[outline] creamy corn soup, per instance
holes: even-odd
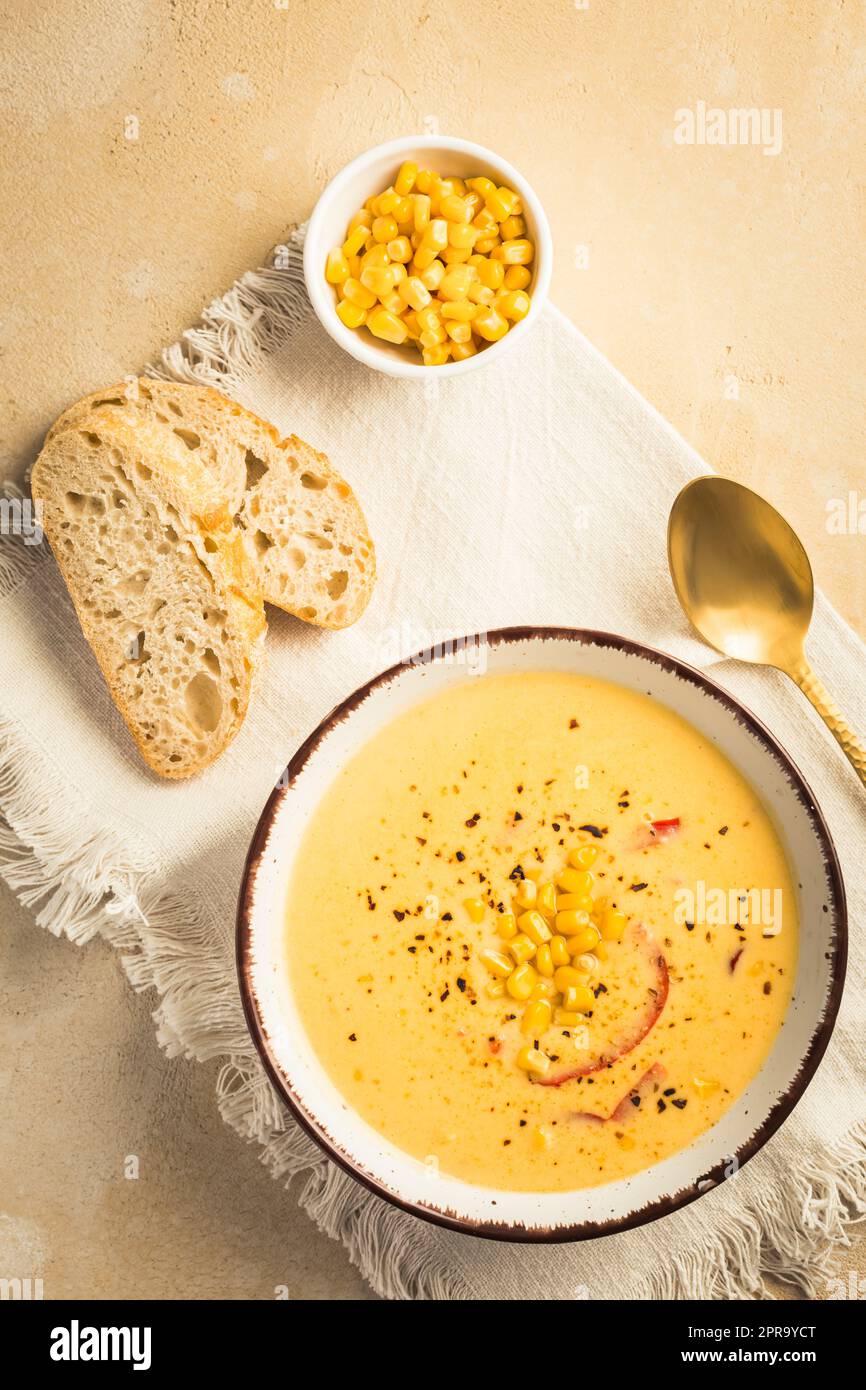
[[[771,821],[751,787],[701,734],[656,701],[606,682],[561,672],[475,677],[409,710],[373,738],[338,774],[307,829],[289,888],[286,912],[289,979],[315,1052],[348,1102],[386,1138],[419,1160],[466,1181],[512,1190],[556,1191],[592,1186],[636,1172],[678,1151],[718,1120],[760,1068],[785,1017],[797,964],[796,902],[789,867]]]

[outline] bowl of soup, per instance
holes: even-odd
[[[511,1240],[578,1240],[624,1229],[671,1212],[730,1177],[781,1125],[811,1080],[831,1035],[845,977],[845,894],[830,834],[801,773],[761,723],[706,676],[668,656],[608,633],[534,628],[504,630],[439,646],[381,674],[340,705],[297,751],[265,808],[248,855],[238,912],[238,968],[246,1019],[271,1081],[298,1120],[335,1161],[381,1196],[417,1215],[469,1233]]]

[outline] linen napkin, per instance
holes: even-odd
[[[301,275],[301,235],[294,235],[268,268],[247,274],[159,364],[157,374],[212,383],[287,432],[295,432],[329,454],[361,498],[378,549],[379,581],[364,619],[347,632],[325,633],[271,611],[267,674],[243,730],[217,765],[189,783],[163,784],[144,770],[87,648],[48,547],[4,536],[0,545],[0,810],[0,870],[43,927],[83,943],[98,933],[117,946],[133,987],[155,989],[157,1037],[169,1055],[222,1060],[216,1098],[227,1122],[260,1144],[263,1159],[280,1182],[302,1174],[298,1199],[323,1229],[343,1243],[376,1292],[399,1298],[743,1297],[758,1293],[768,1271],[811,1291],[823,1288],[833,1250],[866,1207],[864,1085],[864,798],[855,776],[800,694],[780,675],[722,660],[692,636],[674,598],[666,566],[665,535],[668,510],[681,485],[708,467],[555,308],[499,363],[454,381],[399,382],[352,362],[327,336],[308,307]],[[529,623],[602,628],[658,646],[704,669],[757,713],[790,751],[825,811],[841,859],[852,919],[848,983],[832,1044],[802,1102],[774,1138],[737,1176],[687,1208],[644,1228],[580,1245],[536,1248],[498,1244],[434,1228],[374,1197],[327,1160],[286,1114],[264,1075],[244,1025],[234,968],[234,915],[245,852],[264,802],[296,746],[337,702],[380,669],[449,635]],[[866,727],[863,644],[819,594],[809,645],[811,657],[856,727]]]

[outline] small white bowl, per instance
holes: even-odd
[[[403,378],[456,375],[498,359],[504,351],[522,339],[539,316],[549,288],[553,257],[551,232],[543,208],[529,183],[516,169],[491,151],[466,140],[437,135],[405,137],[377,146],[355,159],[333,178],[319,198],[309,223],[304,250],[304,268],[307,291],[318,317],[331,337],[357,360],[377,370]],[[363,330],[349,330],[337,316],[335,288],[324,279],[327,252],[345,240],[347,224],[365,201],[393,183],[402,162],[412,160],[441,174],[462,177],[482,175],[513,188],[522,200],[528,236],[535,244],[536,253],[532,268],[531,307],[525,319],[515,324],[505,336],[464,361],[448,363],[440,367],[427,367],[407,349],[376,339]]]

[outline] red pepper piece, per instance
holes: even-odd
[[[652,821],[650,824],[651,829],[657,839],[667,839],[679,831],[681,823],[679,816],[671,819]]]
[[[555,1075],[538,1078],[534,1084],[557,1087],[572,1079],[606,1069],[635,1048],[645,1038],[660,1016],[667,1000],[670,981],[666,960],[656,944],[649,936],[641,924],[632,929],[638,948],[645,953],[653,968],[654,982],[648,989],[648,1002],[645,1010],[640,1014],[633,1027],[618,1040],[609,1054],[604,1054],[583,1065]]]
[[[574,1118],[599,1123],[624,1122],[638,1107],[634,1105],[634,1099],[641,1100],[663,1082],[667,1075],[666,1069],[659,1063],[654,1063],[644,1074],[636,1084],[622,1098],[609,1116],[602,1116],[592,1112],[583,1111],[577,1112]]]

